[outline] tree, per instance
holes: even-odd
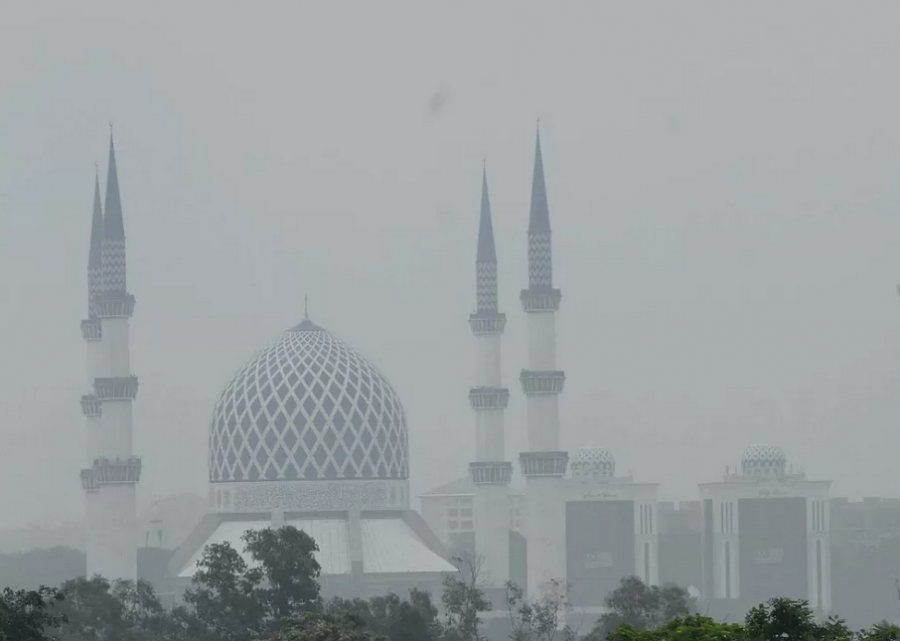
[[[281,622],[321,608],[318,579],[320,568],[313,554],[319,550],[314,540],[305,533],[290,525],[276,530],[247,531],[243,537],[246,551],[252,559],[252,566],[228,543],[210,545],[204,551],[193,579],[193,584],[184,597],[186,607],[176,610],[176,617],[192,639],[210,639],[216,641],[245,641],[266,636],[278,628]]]
[[[604,639],[614,630],[624,624],[636,630],[654,630],[678,618],[688,617],[696,605],[685,589],[673,584],[667,584],[663,586],[647,586],[637,577],[632,576],[623,578],[618,588],[606,596],[604,604],[607,611],[603,614],[590,634],[591,639]]]
[[[578,632],[565,623],[565,616],[569,607],[567,587],[553,579],[537,602],[531,602],[526,599],[522,589],[510,581],[506,582],[506,604],[512,630],[510,637],[513,641],[555,641],[558,635],[562,641],[575,641]]]
[[[492,605],[485,595],[480,585],[479,577],[483,564],[483,559],[468,554],[465,558],[454,557],[458,570],[457,575],[447,575],[443,582],[442,602],[446,613],[447,622],[446,631],[450,637],[475,641],[483,641],[480,631],[481,619],[480,614],[492,610]]]
[[[746,614],[745,623],[748,640],[753,641],[836,641],[850,639],[854,636],[841,618],[831,617],[821,623],[817,622],[813,611],[810,607],[808,601],[784,598],[775,598],[753,608]]]
[[[62,641],[91,641],[109,639],[120,641],[168,641],[180,638],[180,630],[170,614],[162,605],[150,584],[144,581],[135,582],[120,580],[111,583],[98,575],[90,580],[82,577],[65,582],[59,591],[63,598],[55,605],[55,610],[63,620],[54,627],[54,634]]]
[[[739,624],[719,623],[710,618],[698,615],[693,615],[674,619],[657,628],[650,630],[637,629],[627,624],[623,624],[612,630],[606,638],[607,641],[745,641],[744,627]],[[593,632],[586,638],[595,638]]]
[[[384,596],[377,596],[367,600],[357,598],[351,600],[335,598],[327,604],[327,612],[334,614],[348,614],[359,618],[364,622],[366,631],[376,635],[382,635],[393,641],[436,641],[443,636],[443,628],[438,619],[438,612],[428,592],[412,589],[407,601],[392,593]]]
[[[0,641],[49,641],[50,637],[45,636],[45,629],[58,625],[62,620],[61,615],[53,612],[51,605],[61,600],[63,596],[56,590],[42,586],[36,590],[13,590],[6,587],[0,595]]]
[[[263,634],[264,609],[257,590],[263,574],[258,568],[249,568],[240,555],[227,543],[209,545],[204,549],[195,574],[192,587],[185,592],[184,601],[188,607],[177,612],[185,627],[201,638],[217,638],[223,641],[244,641]]]
[[[859,641],[898,641],[900,638],[900,627],[883,620],[869,628],[863,629],[856,634]]]
[[[372,634],[364,630],[365,624],[362,619],[354,615],[330,613],[308,613],[303,614],[298,620],[284,622],[284,626],[270,637],[268,641],[387,641],[385,637]]]
[[[243,537],[245,549],[260,566],[267,583],[262,593],[271,617],[277,620],[321,609],[320,588],[318,581],[321,569],[313,553],[320,551],[316,543],[307,533],[292,526],[286,526],[276,530],[268,529],[246,532]]]

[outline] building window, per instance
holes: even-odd
[[[449,533],[468,532],[474,530],[472,501],[472,497],[451,497],[448,502],[448,507],[446,511],[446,531]]]

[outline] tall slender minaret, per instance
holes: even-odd
[[[476,385],[469,390],[469,402],[476,415],[476,438],[475,459],[468,467],[475,489],[474,502],[475,552],[484,561],[483,578],[490,587],[503,587],[509,578],[509,504],[508,489],[512,472],[512,464],[505,460],[504,411],[508,403],[509,391],[501,385],[501,339],[506,323],[506,315],[498,312],[498,290],[497,261],[485,167],[483,178],[476,265],[476,311],[469,316],[470,327],[476,338],[475,367]]]
[[[553,288],[551,233],[539,131],[536,144],[528,236],[528,259],[529,287],[521,292],[520,298],[528,319],[528,368],[521,372],[520,381],[527,398],[527,423],[529,451],[520,453],[521,468],[526,480],[527,513],[526,521],[528,594],[538,597],[552,580],[560,581],[564,586],[566,577],[565,540],[565,505],[559,492],[568,461],[568,453],[560,451],[559,436],[558,398],[563,389],[565,374],[556,367],[555,317],[561,298],[560,290]]]
[[[101,214],[99,201],[99,185],[95,182],[95,201],[88,274],[89,288],[89,318],[82,323],[83,336],[88,342],[88,366],[93,385],[92,394],[82,397],[82,408],[88,420],[89,467],[81,471],[82,485],[87,494],[86,523],[87,575],[99,574],[109,579],[135,579],[137,542],[135,492],[141,471],[141,460],[132,454],[132,402],[137,393],[138,379],[130,373],[128,328],[135,304],[134,297],[127,293],[125,238],[113,139],[111,134],[105,205]]]

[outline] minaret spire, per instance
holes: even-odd
[[[497,312],[498,304],[497,260],[488,187],[485,167],[483,175],[476,263],[476,275],[477,311],[482,312]]]
[[[536,142],[529,221],[528,234],[529,241],[528,248],[529,283],[530,288],[552,288],[552,255],[550,219],[542,156],[540,134],[539,129],[536,135]]]
[[[116,161],[112,124],[110,125],[109,161],[104,209],[102,246],[103,284],[106,294],[124,294],[126,290],[126,258],[124,225]]]
[[[486,171],[486,166],[483,172],[476,263],[476,310],[469,318],[470,327],[477,340],[475,382],[469,393],[470,404],[476,415],[475,458],[469,465],[470,478],[475,486],[473,506],[476,526],[475,539],[476,552],[485,562],[485,568],[493,587],[502,588],[509,577],[509,507],[508,488],[512,473],[512,464],[505,459],[504,411],[508,404],[509,392],[501,383],[501,340],[506,321],[505,315],[499,312],[497,262]]]
[[[528,261],[529,287],[521,292],[520,298],[528,319],[528,368],[521,372],[520,381],[527,400],[528,451],[520,453],[521,471],[526,478],[527,510],[526,524],[528,583],[528,594],[538,598],[549,581],[558,581],[565,586],[566,564],[564,551],[565,531],[565,512],[559,493],[561,479],[565,476],[568,463],[568,454],[560,450],[558,398],[564,387],[565,373],[557,368],[556,357],[555,317],[562,293],[553,287],[551,232],[540,136],[537,131],[528,234]]]
[[[83,335],[88,344],[88,370],[92,388],[80,399],[87,426],[87,466],[81,470],[80,479],[86,494],[86,564],[88,576],[99,574],[109,579],[136,579],[136,527],[135,492],[141,473],[141,459],[132,453],[132,403],[138,391],[138,379],[130,371],[129,322],[134,310],[135,300],[126,290],[126,261],[124,229],[113,138],[111,131],[105,205],[100,207],[99,180],[95,180],[95,199],[89,265],[89,293],[96,294],[91,301],[91,317],[82,323]]]
[[[97,163],[95,163],[95,183],[93,209],[90,237],[88,268],[88,304],[89,318],[94,318],[94,302],[102,293],[102,282],[101,245],[103,230],[103,213],[101,201],[99,182],[99,171]]]

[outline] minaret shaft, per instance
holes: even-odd
[[[470,327],[476,339],[474,383],[469,395],[470,403],[475,413],[475,459],[468,468],[475,487],[473,503],[476,554],[484,560],[485,580],[490,587],[501,588],[509,578],[509,501],[508,486],[511,478],[512,466],[505,459],[504,410],[508,402],[509,391],[502,387],[501,364],[501,340],[507,318],[499,312],[497,262],[487,182],[485,172],[483,179],[476,266],[476,312],[469,316]]]
[[[125,241],[114,149],[111,137],[107,193],[99,241],[96,237],[99,187],[95,187],[95,216],[92,226],[91,257],[89,261],[89,319],[81,324],[88,348],[89,393],[82,397],[82,409],[86,417],[88,457],[87,466],[81,473],[81,482],[86,494],[86,538],[87,576],[98,574],[108,579],[136,579],[137,524],[136,519],[136,485],[140,477],[141,461],[133,455],[132,402],[137,392],[138,382],[130,370],[129,322],[134,306],[134,298],[126,291]]]
[[[560,450],[560,433],[558,409],[558,396],[563,389],[565,374],[557,369],[556,353],[555,316],[561,297],[559,290],[553,288],[552,241],[540,140],[537,136],[528,237],[528,289],[522,291],[520,298],[527,316],[528,350],[528,369],[522,371],[520,381],[527,398],[528,451],[520,455],[521,470],[526,478],[527,503],[525,525],[527,543],[528,595],[538,599],[551,580],[566,584],[565,531],[565,505],[560,494],[561,481],[566,471],[568,455]]]

